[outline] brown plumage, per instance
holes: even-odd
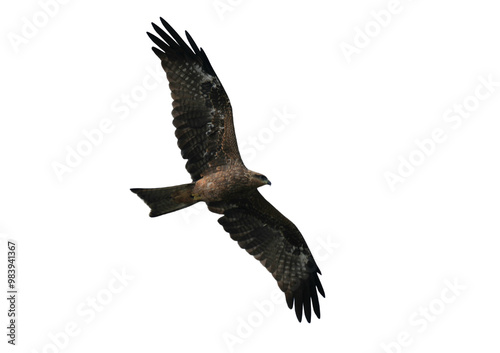
[[[264,265],[272,274],[285,294],[289,308],[295,307],[297,318],[301,321],[303,311],[308,322],[311,318],[311,306],[319,319],[320,315],[318,292],[324,297],[324,292],[318,276],[319,270],[304,239],[296,226],[271,205],[256,189],[261,186],[271,184],[264,175],[248,170],[241,159],[234,130],[232,111],[229,99],[203,49],[199,49],[187,31],[188,46],[166,21],[160,19],[168,34],[157,25],[151,24],[160,38],[148,32],[148,36],[160,49],[153,47],[153,51],[161,60],[162,67],[166,72],[173,100],[173,122],[182,158],[187,159],[186,168],[192,179],[192,183],[171,187],[151,189],[132,189],[151,209],[150,216],[154,217],[181,209],[203,200],[212,212],[223,214],[219,222],[235,241]]]

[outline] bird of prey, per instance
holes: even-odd
[[[240,246],[262,263],[274,277],[285,296],[288,307],[292,310],[294,303],[297,319],[301,321],[303,311],[308,323],[311,319],[311,305],[318,319],[320,315],[318,292],[324,297],[324,291],[318,277],[321,273],[303,237],[295,225],[270,204],[258,191],[258,187],[272,184],[265,175],[246,169],[239,152],[234,129],[232,110],[228,96],[203,50],[197,46],[189,33],[185,32],[189,46],[166,21],[160,19],[167,32],[152,22],[153,27],[159,37],[147,32],[148,36],[158,47],[151,48],[159,58],[166,73],[173,100],[173,123],[182,157],[187,160],[186,167],[191,176],[192,182],[184,185],[149,189],[131,188],[150,208],[150,216],[155,217],[188,207],[200,201],[205,202],[210,211],[223,215],[218,221]]]

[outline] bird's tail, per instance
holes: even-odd
[[[158,216],[179,210],[192,205],[197,202],[193,197],[192,193],[195,183],[189,183],[191,184],[186,184],[169,187],[145,189],[137,188],[131,189],[131,191],[139,196],[151,209],[150,217],[154,217]]]

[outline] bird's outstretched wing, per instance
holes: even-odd
[[[218,221],[230,235],[232,239],[237,241],[239,245],[263,264],[272,274],[277,281],[279,287],[285,294],[287,303],[290,309],[295,305],[295,310],[298,320],[301,321],[303,310],[308,323],[311,318],[311,303],[317,318],[321,317],[317,291],[324,297],[325,295],[321,283],[318,277],[321,273],[304,239],[296,226],[268,202],[258,191],[254,190],[244,198],[235,200],[208,203],[209,209],[214,213],[225,214]]]
[[[153,51],[161,60],[162,67],[166,72],[173,101],[173,123],[176,128],[175,134],[178,140],[178,144],[183,158],[187,159],[186,168],[191,175],[193,181],[198,180],[211,169],[221,165],[243,164],[238,149],[233,123],[232,111],[229,99],[224,89],[210,63],[203,49],[199,49],[190,35],[186,31],[186,36],[190,45],[186,44],[183,40],[167,22],[160,17],[161,22],[169,34],[153,23],[153,28],[161,39],[150,33],[146,33],[159,48],[153,47]]]

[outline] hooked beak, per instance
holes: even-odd
[[[271,186],[271,181],[268,180],[267,183],[267,185]]]

